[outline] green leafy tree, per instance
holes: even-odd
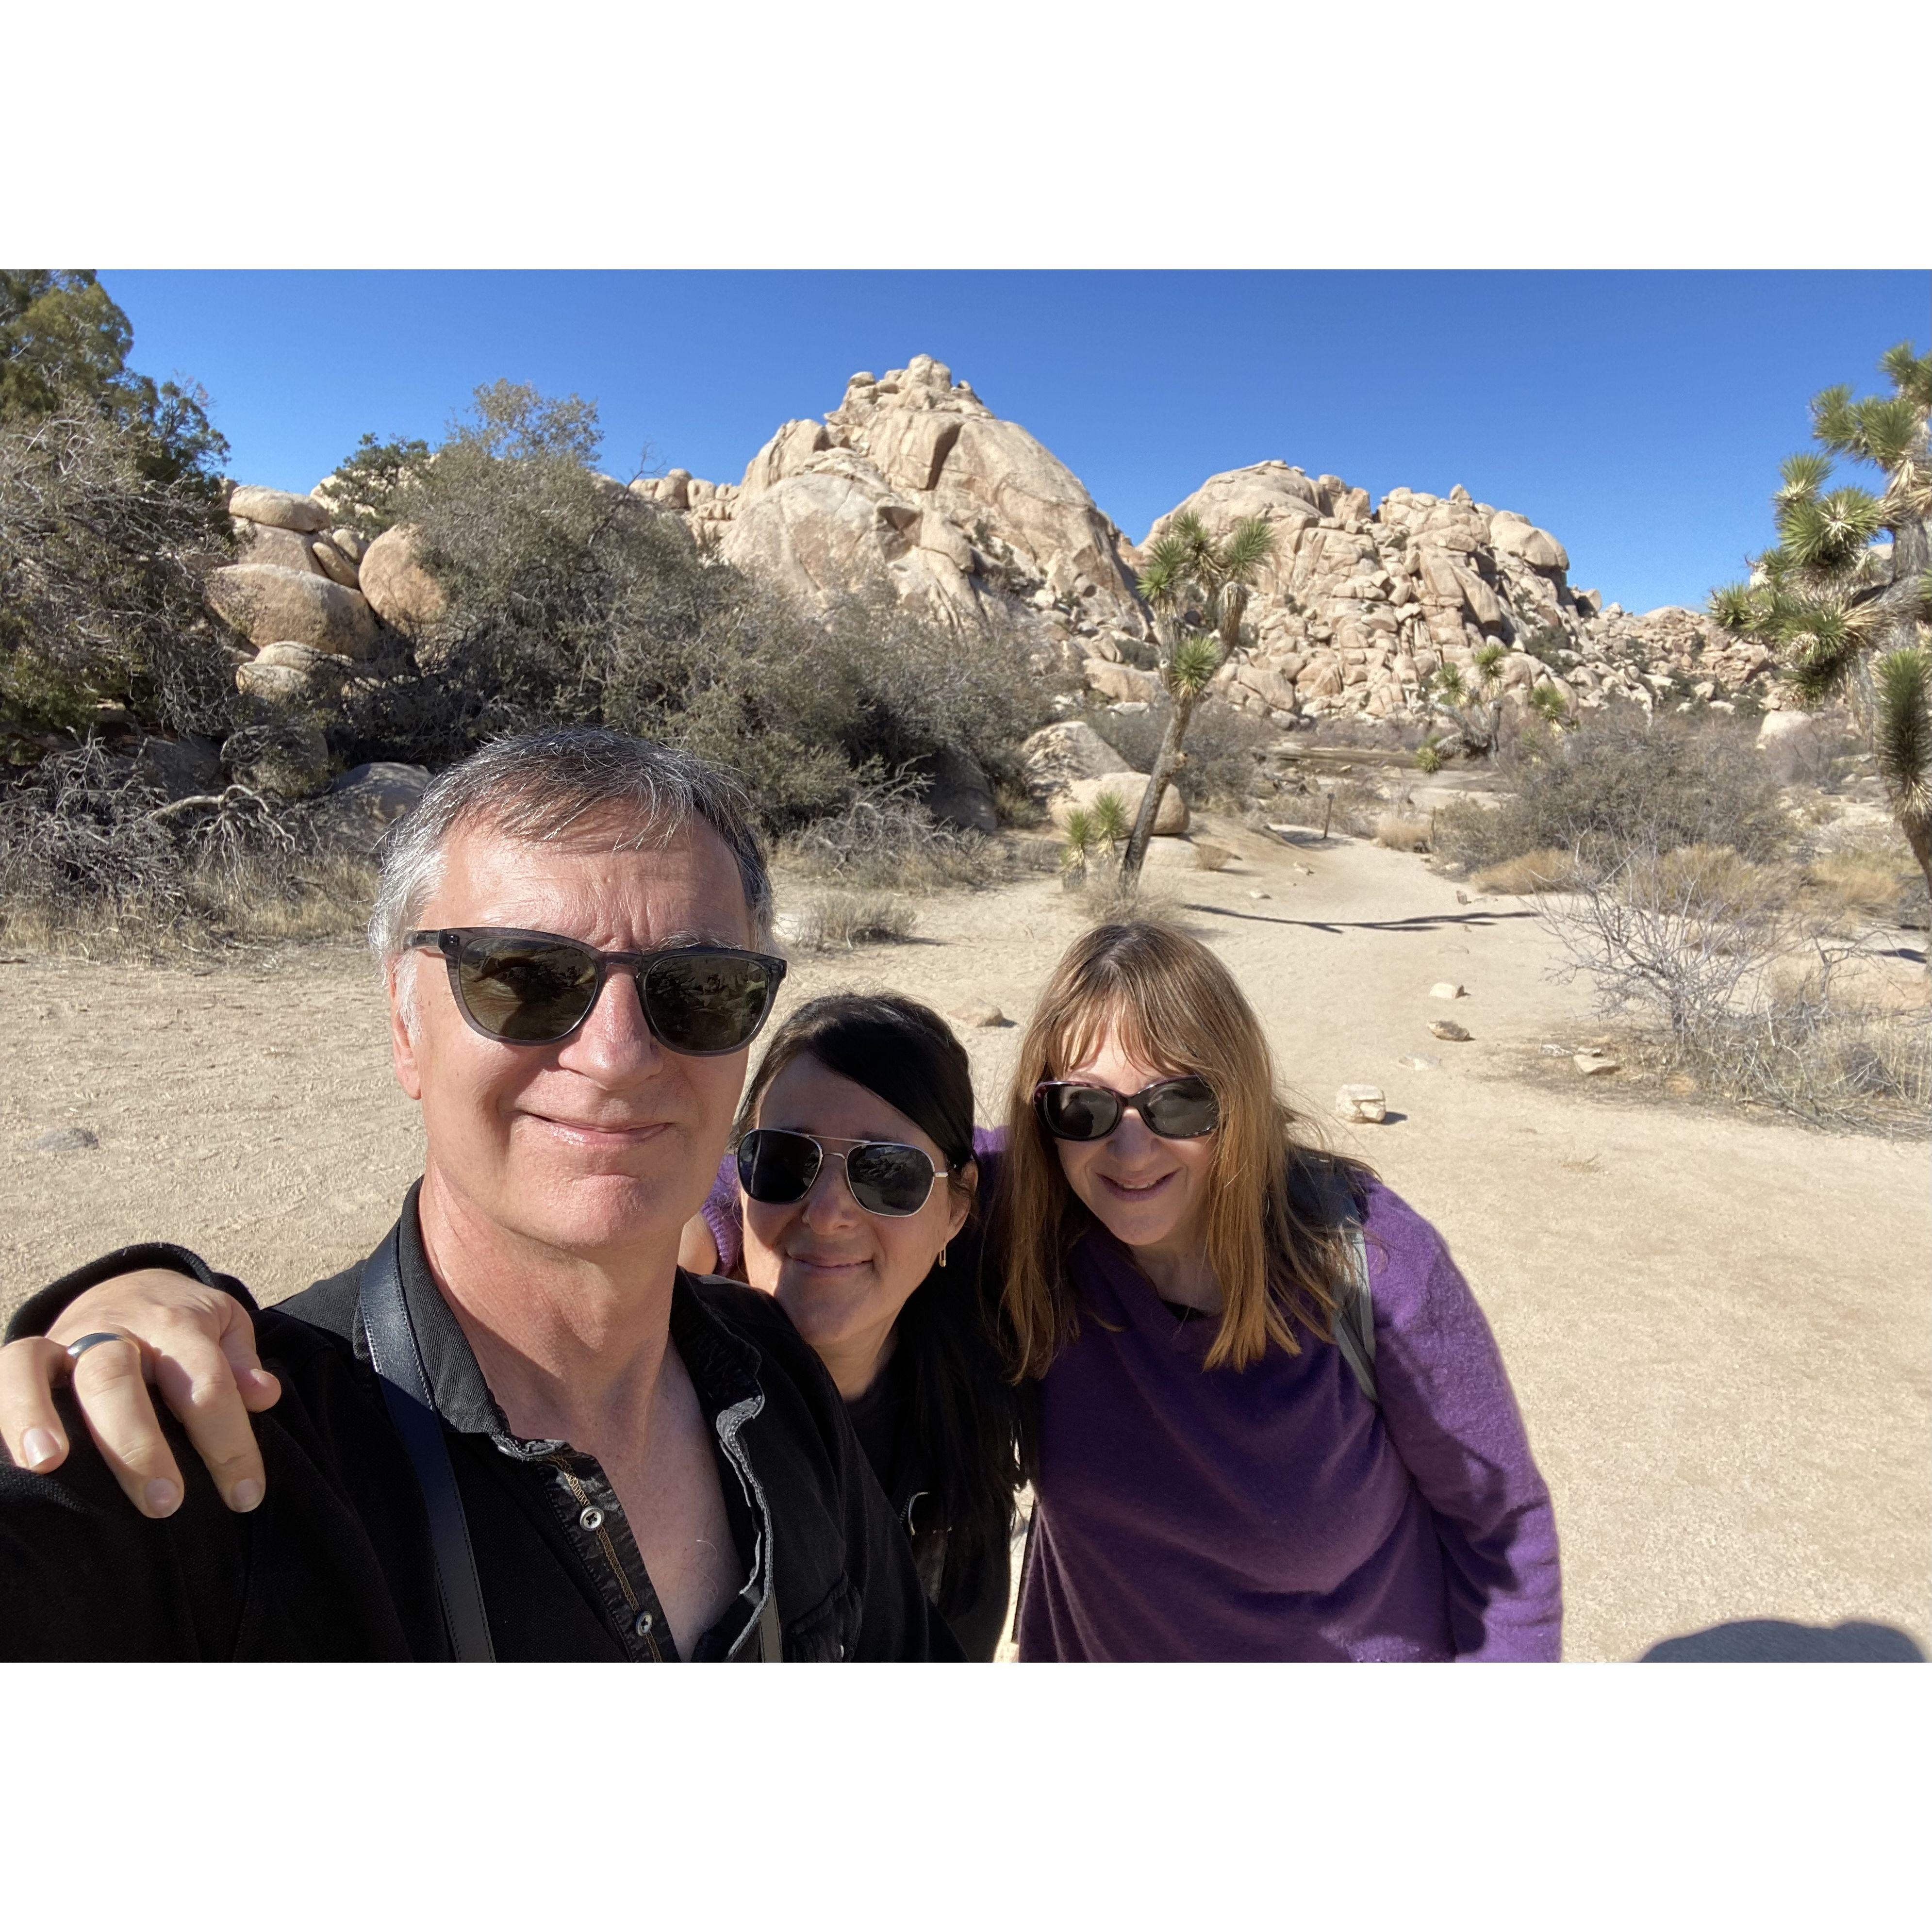
[[[418,439],[396,439],[381,443],[372,433],[364,433],[351,455],[343,460],[318,490],[344,526],[368,542],[382,534],[398,521],[405,491],[422,475],[432,454],[427,443]]]
[[[1162,797],[1185,757],[1184,744],[1190,721],[1216,672],[1243,646],[1243,622],[1253,582],[1276,551],[1274,531],[1261,517],[1240,520],[1216,538],[1194,512],[1180,514],[1150,548],[1138,587],[1154,612],[1162,655],[1159,671],[1173,707],[1121,861],[1121,881],[1130,889],[1138,879]]]
[[[1855,400],[1849,386],[1834,386],[1814,397],[1810,405],[1814,448],[1786,458],[1773,501],[1778,543],[1754,560],[1750,580],[1714,591],[1709,608],[1724,628],[1773,649],[1800,701],[1812,706],[1842,692],[1872,752],[1891,807],[1932,892],[1932,456],[1928,456],[1928,414],[1932,412],[1932,356],[1918,356],[1907,341],[1893,346],[1880,361],[1893,392]],[[1885,489],[1877,496],[1853,484],[1830,489],[1834,456],[1870,463],[1886,475]]]
[[[208,420],[205,394],[170,382],[158,385],[125,366],[134,334],[128,318],[88,271],[0,270],[0,428],[23,427],[55,416],[91,408],[119,430],[138,472],[148,482],[212,497],[218,488],[218,467],[229,448]]]

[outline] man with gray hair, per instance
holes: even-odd
[[[423,1111],[425,1163],[394,1226],[365,1262],[267,1310],[184,1249],[123,1249],[42,1291],[16,1316],[0,1362],[9,1390],[39,1389],[42,1409],[0,1468],[0,1654],[48,1658],[386,1658],[798,1660],[956,1656],[822,1366],[768,1297],[678,1268],[680,1234],[706,1195],[726,1144],[752,1040],[770,1012],[785,968],[770,951],[770,881],[742,794],[702,760],[618,732],[568,728],[497,742],[436,778],[388,842],[370,936],[387,986],[395,1076]],[[235,1404],[184,1398],[192,1455],[172,1418],[157,1432],[139,1346],[117,1328],[115,1295],[154,1286],[160,1270],[182,1326],[173,1372],[256,1412],[248,1439],[209,1440]],[[226,1292],[253,1315],[260,1354],[222,1353]],[[89,1427],[46,1384],[68,1365],[88,1394]]]

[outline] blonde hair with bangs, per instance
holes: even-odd
[[[1020,1048],[1009,1105],[1009,1137],[994,1211],[1006,1264],[1002,1302],[1016,1379],[1037,1377],[1078,1332],[1079,1313],[1067,1266],[1072,1246],[1096,1222],[1066,1182],[1058,1156],[1032,1104],[1035,1086],[1082,1064],[1107,1034],[1142,1063],[1168,1073],[1198,1075],[1214,1089],[1220,1115],[1208,1177],[1207,1259],[1223,1298],[1219,1327],[1204,1366],[1242,1369],[1262,1358],[1270,1342],[1299,1354],[1298,1328],[1327,1340],[1348,1260],[1344,1237],[1300,1214],[1290,1198],[1289,1172],[1296,1159],[1318,1153],[1276,1090],[1272,1057],[1259,1022],[1225,964],[1198,940],[1165,923],[1138,920],[1099,925],[1074,943],[1042,989]]]

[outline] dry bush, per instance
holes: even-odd
[[[0,802],[0,932],[9,945],[91,957],[170,957],[232,945],[349,935],[367,919],[376,878],[372,864],[332,845],[302,809],[278,808],[239,784],[202,800],[165,801],[160,794],[133,782],[126,766],[93,741],[44,760],[33,782]]]
[[[1124,882],[1116,866],[1105,863],[1095,866],[1075,896],[1080,910],[1094,924],[1130,920],[1176,920],[1180,910],[1180,901],[1166,884],[1150,880],[1144,871],[1134,883]]]
[[[1235,855],[1229,848],[1212,841],[1196,839],[1192,843],[1193,864],[1195,869],[1212,872],[1222,871],[1233,861]]]
[[[1576,890],[1592,875],[1571,852],[1552,848],[1530,852],[1481,869],[1472,875],[1471,883],[1478,892],[1522,896]]]
[[[1430,845],[1431,828],[1428,820],[1411,818],[1398,814],[1384,814],[1377,822],[1374,843],[1391,850],[1411,853],[1429,851]]]
[[[863,785],[842,809],[818,820],[784,842],[781,855],[800,871],[856,888],[891,888],[922,892],[951,886],[982,886],[999,884],[1026,869],[1015,848],[1001,840],[940,824],[917,799],[916,782],[904,776],[897,781]]]
[[[1172,781],[1192,806],[1209,806],[1238,812],[1255,794],[1260,753],[1278,736],[1273,728],[1214,697],[1199,703],[1191,718],[1185,742],[1185,759]],[[1151,771],[1162,743],[1172,710],[1169,699],[1160,693],[1141,711],[1121,711],[1096,703],[1071,716],[1089,725],[1138,772]]]
[[[808,902],[798,916],[793,942],[802,950],[815,951],[849,950],[860,944],[902,942],[910,938],[916,925],[916,914],[911,908],[886,894],[831,891]]]
[[[1932,1013],[1921,1000],[1912,1010],[1858,996],[1853,982],[1875,950],[1868,938],[1838,938],[1792,916],[1789,874],[1782,867],[1750,862],[1726,848],[1705,846],[1664,854],[1639,848],[1602,876],[1538,908],[1564,950],[1558,977],[1588,975],[1604,1013],[1635,1010],[1659,1022],[1660,1058],[1718,1090],[1816,1124],[1922,1132],[1932,1087]]]
[[[1748,729],[1721,717],[1700,721],[1670,716],[1652,718],[1608,713],[1570,734],[1526,739],[1498,772],[1510,794],[1493,809],[1459,801],[1436,814],[1436,850],[1449,860],[1478,869],[1551,848],[1568,850],[1598,867],[1613,868],[1628,850],[1724,844],[1754,859],[1775,857],[1790,848],[1795,830],[1779,802],[1777,780],[1756,749]]]

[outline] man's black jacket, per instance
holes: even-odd
[[[228,1511],[179,1426],[163,1414],[187,1492],[174,1516],[153,1522],[128,1504],[64,1390],[60,1397],[71,1451],[60,1470],[39,1476],[0,1463],[0,1657],[64,1659],[437,1659],[448,1655],[421,1490],[383,1403],[358,1319],[359,1267],[267,1309],[184,1250],[158,1246],[118,1250],[40,1292],[14,1318],[7,1339],[42,1331],[83,1288],[135,1266],[170,1266],[226,1290],[254,1311],[258,1353],[284,1387],[280,1402],[254,1421],[268,1480],[266,1501],[248,1515]],[[695,1658],[757,1658],[757,1618],[768,1582],[777,1590],[784,1660],[957,1658],[958,1646],[922,1592],[907,1544],[856,1444],[835,1385],[774,1300],[736,1282],[680,1272],[672,1300],[671,1334],[713,1430],[721,1482],[746,1581],[732,1605],[693,1648]],[[523,1443],[512,1437],[423,1257],[412,1192],[398,1226],[400,1270],[470,1527],[496,1654],[500,1660],[660,1660],[675,1655],[667,1626],[615,1497],[594,1460],[561,1443]]]

